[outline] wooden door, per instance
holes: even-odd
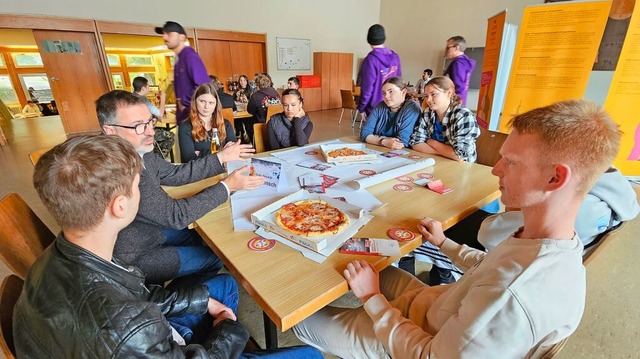
[[[231,41],[229,43],[232,60],[233,58],[232,67],[233,74],[237,76],[235,77],[245,74],[251,79],[256,72],[265,72],[265,58],[264,43],[247,42],[239,42]]]
[[[233,75],[230,49],[228,41],[202,39],[198,39],[198,52],[204,63],[209,74],[217,76],[219,80],[226,84],[227,84],[227,79]]]
[[[98,97],[109,91],[108,81],[105,75],[95,33],[64,31],[42,30],[33,30],[33,34],[38,46],[51,87],[52,93],[57,105],[66,134],[100,131],[94,103]],[[80,52],[67,51],[76,44]],[[58,46],[53,45],[61,42],[71,42]]]

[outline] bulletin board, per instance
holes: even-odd
[[[311,70],[311,40],[309,39],[286,38],[282,37],[276,37],[277,59],[277,70]]]

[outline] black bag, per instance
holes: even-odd
[[[168,160],[174,144],[175,140],[175,135],[169,130],[162,128],[155,128],[154,141],[154,152],[158,154],[164,158]]]

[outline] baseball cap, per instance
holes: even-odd
[[[186,33],[184,29],[179,23],[171,21],[167,21],[164,25],[163,27],[155,27],[155,32],[158,34],[162,34],[165,32],[177,32],[177,33],[186,35]]]

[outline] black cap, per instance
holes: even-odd
[[[155,32],[158,34],[162,34],[165,32],[177,32],[177,33],[186,35],[186,33],[184,29],[179,23],[171,21],[167,21],[164,25],[163,27],[155,27]]]
[[[386,39],[385,33],[385,30],[383,26],[379,24],[375,24],[370,27],[368,31],[367,38],[367,42],[371,45],[383,45]]]

